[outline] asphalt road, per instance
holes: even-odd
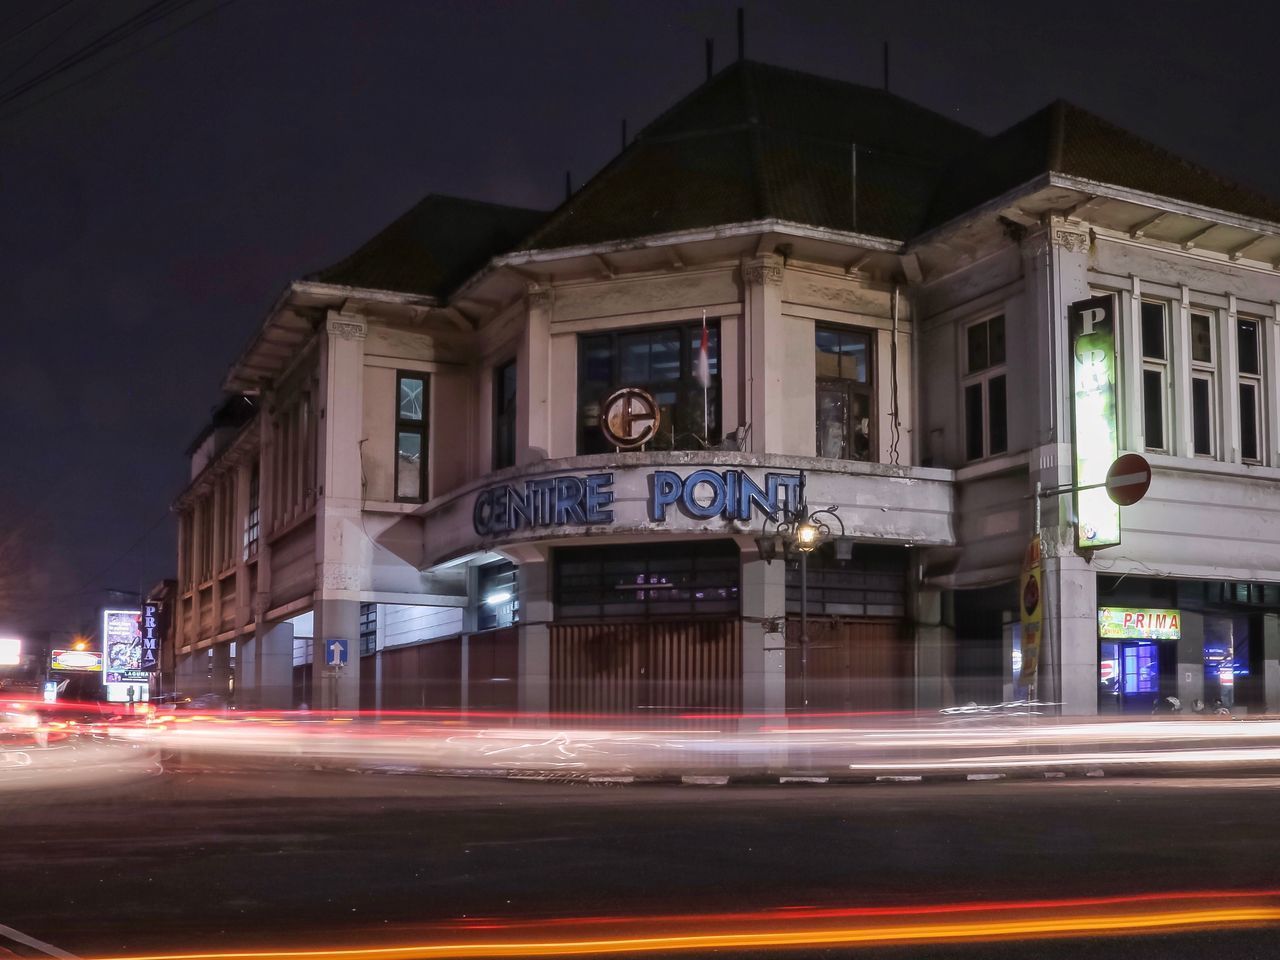
[[[866,906],[1115,895],[1163,891],[1280,888],[1279,779],[999,782],[749,787],[603,786],[321,772],[292,769],[241,771],[200,762],[88,787],[72,786],[0,795],[0,924],[83,957],[165,951],[330,945],[421,939],[435,923],[477,918],[614,916],[730,912],[793,906]],[[1019,958],[1275,957],[1278,929],[1081,940],[803,953],[808,956]],[[0,939],[18,954],[38,954]]]

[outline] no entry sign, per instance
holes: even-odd
[[[1139,454],[1124,454],[1113,462],[1106,475],[1106,486],[1107,494],[1113,502],[1121,506],[1133,505],[1142,499],[1149,489],[1151,481],[1151,469],[1147,460]]]

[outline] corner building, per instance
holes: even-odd
[[[800,707],[838,711],[922,710],[1019,694],[1017,581],[1039,490],[1046,612],[1039,692],[1071,713],[1148,709],[1156,694],[1231,695],[1240,710],[1280,703],[1280,563],[1277,538],[1280,205],[1196,168],[1074,107],[1060,103],[991,138],[882,91],[739,61],[664,113],[558,210],[543,213],[432,195],[342,262],[289,285],[226,378],[226,401],[192,447],[192,483],[174,504],[180,518],[176,686],[228,693],[245,706],[596,713],[779,712]],[[1068,305],[1104,293],[1116,305],[1118,447],[1146,453],[1156,472],[1150,496],[1122,512],[1121,544],[1091,551],[1076,548]],[[760,553],[769,513],[801,496],[812,509],[832,509],[835,534],[806,563]],[[600,428],[609,396],[638,388],[657,402],[659,427],[642,449],[618,452]],[[1104,637],[1103,620],[1149,610],[1177,611],[1178,637]]]

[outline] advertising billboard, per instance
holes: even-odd
[[[1072,303],[1069,310],[1070,334],[1072,348],[1074,480],[1076,491],[1077,543],[1082,549],[1120,544],[1120,507],[1111,500],[1106,490],[1107,474],[1118,453],[1115,361],[1116,325],[1114,296],[1104,295]]]
[[[103,670],[103,658],[101,652],[88,650],[60,649],[52,649],[50,660],[51,670],[72,671],[98,672]]]
[[[150,686],[145,680],[130,682],[113,682],[105,684],[106,700],[115,703],[147,702],[150,698]]]
[[[10,637],[0,637],[0,666],[17,665],[21,663],[21,652],[22,644],[21,639]]]
[[[142,655],[142,641],[139,623],[141,612],[137,609],[109,609],[103,611],[102,636],[104,663],[104,683],[108,684],[133,679],[132,674],[141,671]]]

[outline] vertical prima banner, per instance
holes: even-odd
[[[1073,391],[1073,432],[1075,509],[1077,521],[1077,545],[1082,548],[1093,548],[1120,544],[1120,509],[1108,496],[1105,485],[1108,471],[1118,454],[1118,434],[1115,373],[1116,315],[1114,296],[1106,295],[1075,302],[1069,307],[1069,329],[1072,352]]]

